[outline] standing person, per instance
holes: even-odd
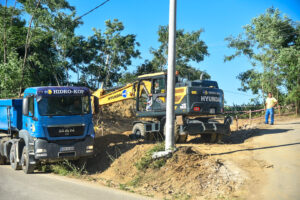
[[[266,108],[265,119],[265,124],[268,124],[269,115],[271,115],[271,121],[270,125],[273,125],[274,123],[274,108],[277,103],[278,103],[276,99],[273,97],[271,91],[270,93],[269,91],[268,96],[265,103]]]

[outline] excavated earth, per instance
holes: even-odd
[[[252,140],[258,132],[257,127],[261,127],[262,119],[253,120],[250,125],[249,120],[238,120],[240,131],[234,131],[231,136],[223,138],[224,144],[211,144],[203,142],[200,136],[189,136],[186,144],[176,144],[177,150],[171,158],[167,159],[164,165],[160,168],[150,168],[143,170],[138,170],[136,165],[146,153],[156,145],[155,142],[148,142],[141,140],[132,139],[131,134],[132,123],[135,119],[134,114],[134,100],[128,100],[128,101],[116,103],[109,106],[102,107],[99,115],[95,120],[97,137],[95,143],[95,156],[88,160],[87,167],[88,175],[84,176],[85,179],[105,185],[141,194],[159,199],[247,199],[248,195],[256,191],[262,183],[260,177],[264,176],[265,171],[272,167],[272,165],[263,160],[259,160],[253,156],[252,151],[244,151],[240,149],[248,149],[256,147]],[[234,122],[231,129],[236,130],[236,122]],[[239,152],[238,156],[229,152]]]

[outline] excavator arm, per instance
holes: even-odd
[[[144,89],[144,87],[149,94],[151,90],[151,82],[149,81],[143,81],[141,82],[136,82],[128,84],[127,85],[123,87],[110,92],[108,92],[105,90],[101,88],[97,90],[93,93],[93,96],[96,96],[99,100],[99,106],[101,106],[114,103],[117,102],[136,98],[136,95],[139,94],[139,97]],[[140,84],[139,91],[140,92],[137,92],[138,84]]]

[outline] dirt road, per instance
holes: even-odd
[[[246,139],[240,139],[240,137],[235,141],[233,140],[235,144],[226,144],[222,146],[216,146],[216,148],[211,148],[206,151],[210,153],[214,156],[230,161],[246,172],[248,181],[244,193],[236,195],[242,199],[285,200],[300,200],[300,191],[299,187],[300,183],[300,118],[295,119],[295,118],[289,121],[276,122],[276,125],[260,125],[256,133],[250,136],[246,136]]]
[[[260,136],[254,138],[251,142],[255,143],[258,147],[252,151],[256,158],[267,162],[270,169],[265,170],[266,174],[265,181],[262,181],[261,190],[260,189],[255,199],[275,200],[273,199],[286,199],[293,200],[300,199],[300,188],[299,190],[300,182],[300,119],[289,122],[278,122],[278,124],[268,128],[271,128],[260,132]]]
[[[131,200],[150,199],[141,196],[121,191],[116,190],[98,185],[90,184],[81,181],[53,175],[49,174],[33,174],[27,175],[20,171],[14,171],[8,166],[0,166],[0,200],[9,200],[7,199],[16,200],[22,200],[26,199],[35,200],[55,200],[74,200],[99,199],[122,200]]]

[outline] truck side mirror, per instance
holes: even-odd
[[[99,113],[99,97],[98,99],[95,95],[94,98],[94,113],[97,114]]]
[[[28,106],[29,98],[27,97],[23,99],[23,108],[22,109],[23,115],[28,116],[29,115],[29,111]]]

